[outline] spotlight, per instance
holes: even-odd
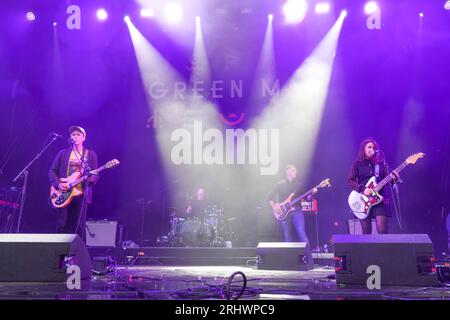
[[[419,14],[420,18],[423,18],[424,17],[424,13],[422,12],[420,13]]]
[[[57,26],[57,22],[53,22],[53,26],[56,27]]]
[[[341,16],[343,16],[345,18],[346,17],[348,13],[347,10],[345,10],[345,9],[341,11]]]
[[[450,10],[450,0],[447,0],[444,5],[444,7],[446,10]]]
[[[320,2],[316,4],[315,9],[315,13],[318,14],[325,14],[329,12],[330,10],[330,3],[328,2]]]
[[[96,13],[97,18],[102,21],[106,20],[108,18],[108,14],[106,10],[102,8],[100,9],[98,9]]]
[[[273,14],[269,14],[268,17],[269,21],[272,21],[273,19]]]
[[[164,13],[166,20],[170,23],[175,24],[179,23],[182,19],[183,15],[182,9],[179,5],[174,3],[169,3],[165,8]]]
[[[196,19],[196,24],[200,24],[201,20],[200,16],[196,16],[195,21]]]
[[[154,17],[154,10],[150,8],[144,8],[140,10],[140,13],[141,17],[148,18]]]
[[[364,10],[366,14],[372,14],[378,10],[378,6],[376,2],[374,1],[370,1],[365,4]]]
[[[128,15],[124,17],[124,20],[127,24],[131,22],[130,18]]]
[[[292,24],[299,23],[303,20],[306,14],[307,8],[308,6],[306,0],[289,0],[283,5],[282,10],[285,17],[285,21]]]
[[[26,18],[28,21],[34,21],[36,18],[35,14],[33,12],[29,11],[28,13],[27,11]]]

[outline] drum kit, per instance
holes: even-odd
[[[224,220],[223,211],[218,205],[209,205],[206,209],[202,218],[195,217],[189,218],[182,218],[177,216],[176,210],[172,210],[170,214],[170,233],[163,239],[166,239],[166,245],[177,247],[231,247],[233,234],[231,230],[231,225],[227,222],[233,218]]]

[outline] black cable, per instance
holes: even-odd
[[[227,283],[225,294],[226,299],[229,300],[232,298],[232,295],[230,290],[232,281],[236,275],[241,275],[243,279],[243,283],[244,281],[242,288],[239,293],[233,300],[236,300],[240,298],[244,292],[246,288],[247,284],[247,279],[244,273],[240,271],[237,271],[230,276]]]

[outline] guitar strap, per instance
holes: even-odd
[[[374,169],[375,175],[377,182],[379,181],[380,171],[380,166],[377,162],[377,164],[375,164],[375,168]]]
[[[83,148],[83,154],[81,156],[81,160],[83,164],[86,164],[84,165],[83,166],[83,171],[82,173],[84,176],[86,168],[85,165],[87,164],[87,160],[88,152],[86,148]]]

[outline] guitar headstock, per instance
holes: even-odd
[[[323,188],[331,186],[331,180],[328,178],[324,180],[318,185],[319,188]]]
[[[408,157],[405,161],[406,163],[411,164],[415,164],[418,160],[419,159],[424,157],[425,155],[424,153],[420,152],[418,153],[416,153]]]
[[[105,164],[105,168],[109,168],[108,169],[116,166],[120,164],[120,162],[116,159],[112,159],[114,160],[109,161]]]

